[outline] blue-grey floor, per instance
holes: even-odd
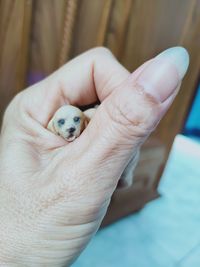
[[[136,214],[130,216],[98,232],[89,245],[72,267],[172,267],[200,267],[200,143],[179,135],[176,139],[165,171],[162,178],[159,188],[162,197],[146,205],[145,208]]]

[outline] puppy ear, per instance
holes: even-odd
[[[82,115],[82,119],[81,128],[81,132],[86,128],[89,122],[87,117],[85,115],[83,111]]]
[[[83,117],[85,117],[84,120],[84,128],[86,128],[89,123],[89,119],[85,116]]]
[[[96,111],[96,108],[91,108],[86,110],[83,112],[85,119],[84,121],[85,125],[85,129],[94,115]]]
[[[83,112],[86,117],[88,121],[90,121],[94,115],[96,111],[96,108],[91,108],[89,109],[88,109]]]
[[[49,121],[49,122],[47,126],[47,129],[56,134],[56,131],[55,130],[53,118]]]

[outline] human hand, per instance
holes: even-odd
[[[132,74],[119,64],[110,52],[103,48],[96,48],[85,53],[71,61],[46,79],[18,94],[9,105],[5,113],[2,128],[0,142],[0,237],[0,263],[4,266],[69,266],[86,246],[93,234],[97,231],[104,216],[119,179],[128,162],[139,150],[144,141],[154,129],[171,104],[177,93],[188,66],[188,55],[183,48],[170,49],[159,57],[147,62]],[[65,103],[80,106],[87,105],[93,103],[99,99],[101,104],[87,127],[79,137],[74,142],[68,143],[60,137],[55,135],[46,129],[48,122],[56,110]]]

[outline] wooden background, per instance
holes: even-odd
[[[191,103],[199,77],[200,63],[200,0],[0,0],[0,118],[4,109],[13,96],[28,85],[38,81],[52,72],[60,66],[83,51],[96,46],[105,46],[111,49],[120,62],[132,71],[145,61],[168,47],[182,45],[188,49],[191,60],[189,71],[183,83],[182,89],[170,110],[152,137],[160,141],[165,146],[166,158],[175,135],[181,130]]]

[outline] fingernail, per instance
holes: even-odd
[[[157,99],[158,101],[163,102],[171,95],[172,95],[175,90],[180,83],[184,76],[188,68],[189,62],[189,57],[188,53],[185,48],[181,47],[174,47],[166,50],[155,57],[151,64],[148,65],[139,76],[137,80],[137,84],[143,87],[143,89]]]

